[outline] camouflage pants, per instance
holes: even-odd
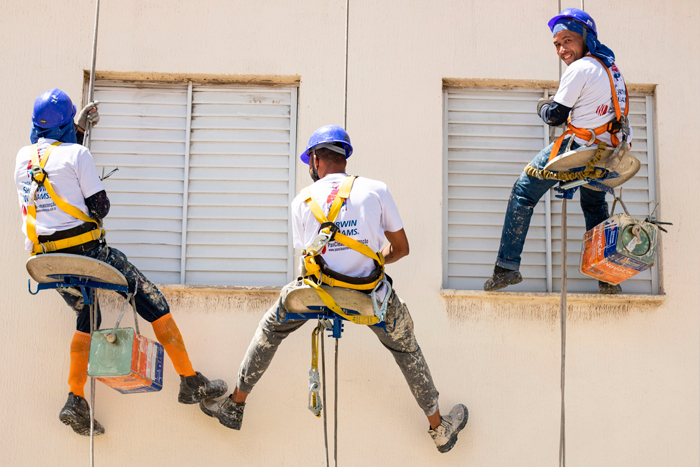
[[[414,334],[414,325],[407,306],[393,291],[386,314],[387,330],[372,326],[368,327],[391,353],[402,372],[414,397],[427,416],[433,415],[438,409],[438,392],[434,384],[427,364]],[[307,320],[288,320],[283,323],[278,321],[277,310],[280,306],[280,315],[284,315],[283,301],[290,289],[300,284],[294,281],[283,288],[277,301],[264,315],[250,344],[239,370],[237,388],[245,393],[250,393],[269,366],[280,344],[291,332],[295,331],[305,324]]]

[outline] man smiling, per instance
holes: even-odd
[[[587,12],[574,8],[564,10],[547,23],[553,34],[553,41],[557,55],[568,67],[561,79],[558,91],[552,99],[540,99],[537,106],[537,113],[549,126],[558,126],[568,120],[568,129],[559,139],[542,150],[531,163],[534,168],[542,170],[549,160],[566,151],[568,140],[574,138],[570,148],[575,149],[587,142],[591,131],[596,133],[596,142],[604,142],[609,147],[616,147],[621,139],[622,121],[626,119],[628,102],[626,86],[619,70],[615,64],[615,56],[612,50],[599,42],[595,22]],[[493,275],[484,285],[484,291],[495,291],[522,282],[522,277],[519,271],[522,251],[535,205],[544,194],[558,182],[554,180],[543,180],[523,172],[513,187],[508,205],[497,259]],[[608,218],[608,208],[604,192],[581,186],[580,201],[586,223],[586,231],[591,229]],[[620,286],[599,282],[599,293],[614,294],[621,291]],[[627,142],[631,142],[631,131],[627,136]]]

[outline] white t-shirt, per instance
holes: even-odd
[[[86,147],[76,144],[64,143],[53,149],[44,168],[55,192],[70,204],[90,216],[84,200],[104,189],[89,151]],[[43,186],[36,190],[35,202],[37,215],[36,230],[37,235],[50,235],[56,232],[73,228],[84,222],[68,214],[56,206]],[[22,216],[22,230],[26,236],[26,217],[28,201],[31,185],[31,146],[26,146],[18,151],[14,174]],[[40,138],[38,142],[40,155],[42,158],[46,148],[56,140]],[[30,251],[33,247],[33,243],[26,237],[24,247]]]
[[[610,80],[604,66],[594,58],[590,56],[586,56],[570,64],[561,78],[559,88],[553,100],[562,105],[572,108],[570,115],[572,125],[579,128],[594,129],[606,124],[615,119],[615,110],[612,99]],[[617,66],[614,64],[610,69],[616,89],[620,106],[623,113],[626,105],[625,82]],[[612,142],[610,133],[604,132],[597,138],[610,146]],[[576,137],[576,143],[585,144],[587,140]],[[631,142],[632,136],[630,127],[630,134],[627,141]],[[618,134],[618,139],[623,135]]]
[[[362,177],[358,177],[354,182],[349,198],[340,211],[335,221],[342,233],[366,245],[375,252],[383,247],[385,240],[384,231],[395,232],[403,228],[402,221],[394,201],[386,185],[382,182]],[[321,255],[331,269],[345,275],[356,277],[366,277],[374,271],[374,263],[372,259],[337,242],[333,241],[327,244]],[[320,225],[300,194],[293,201],[291,207],[292,215],[294,248],[306,249],[318,234]],[[347,174],[329,174],[309,187],[311,194],[326,215],[340,187]]]

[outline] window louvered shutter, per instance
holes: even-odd
[[[292,263],[291,236],[289,208],[294,191],[294,158],[296,131],[296,88],[250,88],[210,86],[194,86],[193,93],[192,125],[188,201],[186,282],[190,284],[280,286],[291,280]]]
[[[447,244],[443,287],[451,289],[482,290],[485,279],[491,276],[497,256],[507,203],[512,186],[524,168],[543,147],[544,131],[542,122],[533,111],[543,92],[534,90],[519,90],[462,89],[448,91],[445,109],[447,159],[446,163],[447,207]],[[545,290],[546,286],[546,223],[544,204],[540,202],[535,209],[522,257],[521,271],[524,281],[508,290]]]
[[[155,283],[180,283],[180,254],[185,156],[185,132],[187,124],[187,85],[127,85],[116,83],[102,82],[95,86],[95,99],[100,101],[100,123],[92,130],[91,150],[99,172],[103,167],[107,173],[116,166],[120,169],[103,183],[113,206],[104,222],[109,245],[123,251],[135,265]]]
[[[481,290],[484,282],[491,275],[498,251],[507,203],[513,185],[525,166],[549,142],[549,131],[533,110],[538,99],[544,96],[544,90],[471,88],[467,89],[451,89],[445,92],[445,147],[447,152],[444,170],[445,184],[445,229],[443,251],[443,287],[450,289]],[[561,214],[561,201],[550,192],[536,206],[522,256],[521,271],[524,279],[522,283],[506,289],[510,291],[546,291],[549,280],[554,291],[560,290]],[[655,199],[653,132],[646,129],[653,128],[653,97],[631,94],[630,99],[630,118],[634,135],[632,153],[643,163],[640,172],[624,185],[623,198],[631,215],[643,219],[650,213],[650,202]],[[585,232],[585,224],[577,192],[573,200],[569,201],[567,258],[568,290],[572,292],[597,292],[597,281],[578,273],[582,238]],[[623,283],[623,291],[629,293],[658,293],[658,266],[654,267]],[[551,258],[548,262],[547,247],[549,242]],[[546,216],[548,203],[551,208],[551,216]],[[618,204],[616,213],[624,212]],[[608,196],[608,203],[612,205],[612,196]]]

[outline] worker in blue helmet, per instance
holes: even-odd
[[[170,313],[169,307],[162,293],[118,250],[107,245],[102,221],[109,212],[110,202],[99,177],[90,151],[80,143],[88,123],[96,124],[98,119],[97,102],[91,103],[82,110],[74,123],[76,108],[67,94],[58,89],[51,89],[41,94],[35,101],[32,116],[31,145],[21,148],[17,155],[14,176],[24,223],[25,247],[32,255],[62,253],[86,256],[111,265],[124,275],[135,298],[136,311],[152,325],[157,338],[164,348],[180,377],[180,390],[177,401],[186,404],[195,404],[207,397],[219,397],[227,392],[227,384],[220,380],[211,381],[193,369],[181,335]],[[59,419],[80,435],[90,436],[89,407],[84,395],[91,337],[90,320],[90,307],[83,304],[82,295],[78,290],[55,289],[76,313],[76,330],[71,341],[68,400],[59,414]],[[103,426],[95,420],[94,435],[104,434]],[[96,326],[99,330],[101,318],[98,302]]]
[[[632,136],[627,115],[629,111],[627,88],[621,73],[616,65],[614,52],[600,42],[595,22],[589,14],[576,8],[568,8],[548,21],[557,55],[567,65],[554,98],[539,100],[536,112],[549,126],[558,126],[567,122],[567,128],[560,138],[542,150],[529,165],[536,169],[542,169],[552,159],[565,152],[567,147],[575,149],[589,142],[593,131],[596,143],[604,142],[608,147],[617,147],[623,140],[630,144]],[[514,185],[508,204],[499,250],[493,274],[484,285],[485,291],[494,291],[522,282],[522,277],[519,271],[522,251],[535,205],[546,192],[558,182],[554,180],[544,180],[523,172]],[[586,186],[581,186],[580,201],[586,224],[586,231],[591,229],[608,218],[608,205],[605,199],[605,192]],[[614,294],[621,292],[621,286],[599,281],[599,293]]]
[[[305,251],[300,277],[283,288],[277,301],[264,315],[252,340],[239,370],[237,386],[231,395],[220,400],[206,400],[200,404],[202,410],[228,428],[240,429],[246,399],[269,365],[282,340],[305,324],[307,320],[289,319],[280,323],[277,312],[285,313],[284,303],[288,294],[310,285],[319,290],[321,284],[359,291],[369,295],[374,290],[379,301],[386,301],[386,330],[374,326],[369,327],[395,358],[418,404],[424,412],[430,424],[429,432],[440,452],[448,452],[454,445],[458,434],[467,423],[468,413],[466,406],[458,404],[446,416],[441,416],[438,404],[438,393],[414,333],[412,320],[407,307],[390,285],[392,281],[384,272],[384,265],[397,261],[409,254],[409,245],[400,215],[386,184],[363,177],[348,176],[346,172],[347,159],[353,154],[353,147],[346,131],[335,124],[318,128],[311,136],[300,160],[308,165],[313,184],[303,190],[293,201],[291,206],[294,247]],[[332,298],[324,303],[332,309],[338,306]],[[327,232],[326,243],[318,247],[316,243]]]
[[[67,143],[82,144],[83,139],[88,123],[94,126],[99,122],[98,101],[92,102],[83,108],[75,121],[76,109],[68,95],[59,89],[54,88],[43,93],[35,100],[32,116],[32,124],[30,138],[33,145],[41,138],[45,138]]]

